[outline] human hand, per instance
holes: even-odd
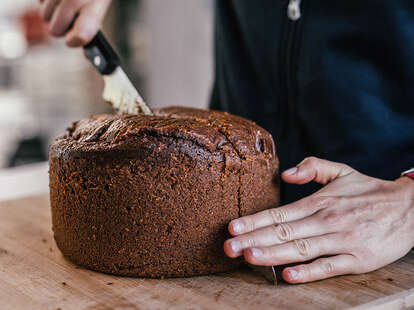
[[[41,4],[41,13],[44,20],[49,24],[49,28],[52,35],[58,37],[65,37],[66,44],[71,47],[77,47],[82,46],[90,42],[100,28],[111,0],[39,0]]]
[[[414,245],[414,181],[404,176],[394,181],[385,181],[364,175],[346,165],[311,157],[301,162],[297,167],[285,171],[281,177],[287,183],[303,184],[314,181],[325,185],[321,190],[294,203],[277,208],[267,210],[231,221],[229,225],[229,231],[234,238],[227,240],[224,245],[225,253],[232,258],[243,255],[246,261],[254,265],[279,265],[303,262],[318,258],[312,262],[286,268],[282,272],[283,279],[291,283],[303,283],[345,274],[356,274],[369,272],[391,263],[408,253]]]

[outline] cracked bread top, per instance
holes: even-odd
[[[274,143],[270,134],[265,130],[253,122],[225,112],[212,111],[181,107],[169,107],[156,110],[154,116],[140,115],[110,115],[106,114],[98,115],[73,123],[64,135],[55,140],[51,146],[51,150],[56,149],[61,151],[92,152],[125,150],[134,151],[141,144],[136,141],[153,137],[169,137],[188,141],[211,152],[217,152],[224,153],[231,149],[242,159],[259,155],[264,156],[271,161],[277,162]]]

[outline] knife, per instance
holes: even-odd
[[[271,284],[275,286],[279,285],[278,284],[278,280],[277,278],[276,267],[274,266],[259,266],[248,264],[249,267],[257,274],[258,274],[263,277]]]
[[[103,96],[104,100],[110,102],[118,114],[138,114],[142,113],[148,115],[153,115],[152,111],[144,101],[121,66],[120,58],[106,39],[103,33],[99,31],[89,44],[84,46],[84,51],[86,56],[95,68],[103,77],[105,85],[104,87]]]

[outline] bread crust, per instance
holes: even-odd
[[[156,111],[154,116],[137,116],[99,115],[74,123],[66,133],[51,144],[49,151],[50,196],[54,236],[59,249],[72,262],[90,269],[112,274],[155,278],[192,276],[231,271],[239,267],[243,262],[239,259],[229,259],[224,255],[222,247],[224,241],[228,238],[227,225],[232,219],[279,205],[278,164],[274,143],[270,134],[252,122],[227,113],[187,108],[171,107]]]

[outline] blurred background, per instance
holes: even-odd
[[[48,144],[57,136],[63,133],[72,122],[90,115],[111,111],[107,103],[103,102],[101,95],[103,86],[102,79],[85,59],[81,49],[68,49],[62,41],[49,37],[47,27],[40,19],[37,0],[1,0],[0,9],[0,170],[8,168],[46,161]],[[169,105],[179,105],[201,107],[207,106],[212,79],[213,0],[114,0],[105,21],[104,31],[123,59],[123,63],[131,78],[146,100],[153,108]]]

